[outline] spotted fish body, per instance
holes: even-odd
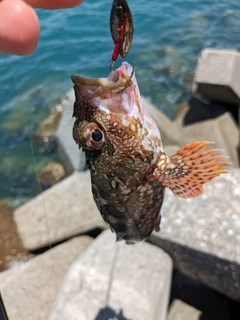
[[[222,173],[229,166],[223,155],[212,156],[212,153],[220,150],[216,149],[205,151],[200,150],[210,142],[196,142],[184,147],[171,157],[167,157],[163,150],[160,133],[154,121],[144,108],[132,66],[125,62],[116,70],[111,72],[107,78],[91,79],[86,79],[76,75],[72,76],[76,98],[73,114],[76,118],[73,130],[73,137],[79,147],[85,151],[86,158],[91,174],[92,190],[94,199],[103,218],[117,235],[117,240],[125,240],[129,244],[140,241],[148,237],[153,230],[160,231],[160,211],[163,201],[165,187],[170,188],[175,195],[186,198],[200,195],[203,190],[202,185]]]

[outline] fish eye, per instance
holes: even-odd
[[[92,133],[92,138],[95,143],[101,143],[103,138],[103,136],[102,132],[98,129],[97,128],[93,130]]]
[[[95,150],[100,150],[105,146],[106,142],[106,135],[105,131],[101,126],[94,122],[80,121],[77,119],[74,124],[73,129],[73,137],[76,142],[79,146],[79,148],[84,148]]]
[[[97,123],[93,122],[91,122],[84,125],[81,131],[81,136],[82,136],[81,140],[87,149],[100,150],[105,146],[106,142],[106,137],[104,129],[100,127]]]

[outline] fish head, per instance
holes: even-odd
[[[105,167],[104,172],[111,171],[117,166],[123,171],[118,175],[133,173],[138,177],[148,170],[148,166],[155,160],[155,154],[161,151],[161,139],[159,131],[153,119],[149,116],[148,112],[144,109],[133,67],[125,61],[119,68],[111,72],[107,78],[89,79],[83,78],[77,75],[72,75],[76,99],[74,106],[74,115],[76,119],[73,130],[73,135],[74,139],[81,149],[87,152],[91,164],[96,160],[109,166],[109,171]]]

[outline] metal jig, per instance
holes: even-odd
[[[130,49],[132,43],[133,37],[133,22],[132,15],[130,9],[126,0],[113,0],[113,2],[110,14],[110,28],[112,37],[114,44],[114,49],[112,55],[112,61],[110,67],[110,69],[112,72],[113,64],[117,59],[120,54],[124,58],[126,57]]]

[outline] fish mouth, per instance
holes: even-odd
[[[119,93],[123,91],[127,88],[132,85],[132,80],[134,76],[134,69],[131,65],[124,61],[121,66],[117,70],[111,71],[107,78],[85,78],[78,75],[72,75],[71,78],[73,83],[79,88],[80,94],[83,98],[91,99],[99,97],[100,98],[105,98]]]

